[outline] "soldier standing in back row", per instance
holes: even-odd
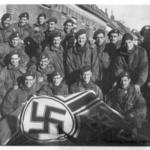
[[[69,49],[68,50],[66,62],[67,66],[67,73],[68,77],[67,79],[69,84],[71,84],[79,80],[80,76],[80,70],[83,66],[87,65],[91,66],[91,70],[93,71],[93,75],[92,77],[94,82],[96,78],[96,72],[94,72],[94,70],[97,71],[93,68],[95,67],[96,55],[96,46],[94,45],[90,45],[88,41],[87,40],[86,30],[84,29],[80,29],[76,34],[76,39],[77,41],[75,45]]]
[[[6,13],[2,16],[1,20],[0,31],[0,43],[5,43],[9,42],[9,36],[14,32],[14,28],[12,24],[11,23],[11,14],[7,13]]]
[[[32,28],[30,24],[29,23],[29,14],[26,12],[22,13],[19,15],[19,22],[14,24],[14,26],[15,30],[19,33],[20,37],[23,41],[28,37],[30,37],[32,32]]]

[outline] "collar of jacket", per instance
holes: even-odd
[[[88,49],[88,45],[89,45],[87,41],[82,48],[77,42],[75,45],[74,49],[74,53],[79,54],[79,55],[83,53]]]
[[[52,45],[50,47],[51,52],[52,51],[58,52],[62,53],[63,52],[63,48],[60,44],[59,48],[57,48]]]
[[[98,53],[100,53],[104,51],[106,45],[106,41],[104,41],[102,45],[97,45],[99,44],[95,43],[97,47],[98,51]]]
[[[133,52],[134,54],[137,49],[137,46],[135,44],[134,47],[131,49],[133,50],[127,51],[126,48],[122,47],[120,51],[120,54],[123,55],[128,56],[133,54]]]
[[[20,65],[16,67],[15,67],[11,64],[9,64],[7,68],[9,69],[7,70],[19,70],[20,69]]]
[[[79,81],[78,84],[79,86],[83,86],[85,89],[94,87],[94,83],[91,81],[88,83],[83,82],[85,81]]]
[[[51,82],[50,81],[49,86],[52,90],[52,91],[57,90],[63,87],[63,83],[64,85],[63,81],[59,84],[61,85],[56,86]]]

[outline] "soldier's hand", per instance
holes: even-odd
[[[140,91],[140,86],[137,84],[134,85],[136,90],[138,94],[142,91]]]
[[[147,85],[148,88],[150,88],[150,82],[148,82]]]
[[[43,77],[39,77],[38,80],[38,82],[43,82],[44,80],[44,78]]]

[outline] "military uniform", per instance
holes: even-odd
[[[91,81],[87,84],[87,83],[82,82],[84,81],[81,81],[77,82],[71,85],[70,89],[70,93],[83,92],[81,91],[87,90],[91,90],[95,91],[96,95],[101,99],[99,100],[103,100],[103,95],[101,90],[96,84]]]
[[[9,42],[9,37],[14,31],[15,30],[13,24],[11,24],[7,27],[4,27],[3,22],[5,20],[8,18],[11,18],[11,15],[8,13],[7,13],[3,15],[1,19],[0,32],[0,43],[4,43]]]
[[[140,94],[138,93],[137,92],[134,86],[134,85],[131,84],[127,89],[123,89],[117,86],[107,95],[109,100],[107,102],[110,106],[125,116],[125,119],[127,119],[127,121],[131,121],[132,124],[133,122],[133,126],[140,128],[146,116],[146,111],[147,111],[145,99],[143,97],[141,93]]]
[[[16,32],[18,32],[21,39],[24,40],[28,37],[30,37],[32,32],[32,28],[30,24],[26,24],[23,26],[21,26],[19,22],[18,23],[14,23],[14,27]],[[26,17],[28,20],[29,18],[29,14],[25,12],[25,13],[20,14],[19,17],[19,18]]]
[[[59,86],[56,86],[51,83],[49,83],[48,85],[44,85],[41,89],[40,88],[39,95],[47,95],[51,96],[58,95],[63,95],[64,96],[69,94],[68,91],[68,87],[63,81],[62,84],[61,82]]]
[[[97,71],[95,70],[96,72],[95,72],[94,73],[94,68],[96,59],[96,49],[95,45],[93,45],[91,46],[87,41],[84,46],[84,47],[81,48],[76,42],[76,45],[75,46],[69,49],[68,50],[67,58],[66,61],[67,73],[69,77],[69,82],[70,84],[77,81],[78,79],[79,81],[79,75],[80,69],[84,66],[88,65],[91,66],[93,74],[93,80],[95,80],[95,75],[96,73]]]
[[[146,50],[138,46],[134,46],[132,51],[131,52],[127,52],[123,49],[121,49],[119,54],[116,59],[114,66],[114,73],[115,77],[118,77],[120,73],[126,70],[128,70],[130,72],[131,76],[131,78],[134,84],[138,84],[140,87],[146,82],[148,74],[148,60]]]

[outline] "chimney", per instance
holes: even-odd
[[[105,13],[108,18],[108,11],[106,7],[105,9]]]
[[[109,17],[113,20],[115,20],[115,16],[113,14],[113,10],[111,10],[111,17]]]

